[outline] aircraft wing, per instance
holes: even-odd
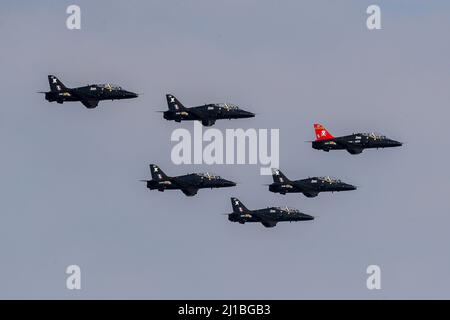
[[[318,196],[319,192],[311,190],[310,192],[309,189],[306,189],[302,192],[305,196],[310,197],[314,197]]]
[[[99,103],[99,101],[97,100],[81,100],[81,103],[87,108],[92,109],[97,107]]]
[[[293,184],[292,184],[297,191],[302,193],[310,197],[314,197],[318,195],[320,193],[315,189],[313,188],[300,181],[294,181]]]
[[[198,190],[198,188],[183,182],[178,179],[174,178],[171,181],[178,186],[183,193],[187,196],[193,196],[197,194]]]
[[[342,144],[344,145],[346,149],[349,153],[354,155],[359,154],[363,152],[363,147],[359,146],[356,146],[352,144],[346,143],[347,144]]]
[[[71,90],[70,93],[71,94],[79,99],[82,104],[87,108],[92,109],[97,107],[99,103],[99,100],[95,99],[96,98],[90,95],[82,94],[81,94],[75,90]]]
[[[268,228],[272,228],[276,226],[277,224],[277,222],[275,221],[266,220],[262,220],[261,222],[264,226],[264,227]]]
[[[273,220],[272,218],[267,216],[264,214],[259,214],[255,212],[252,212],[251,214],[261,220],[259,221],[267,228],[271,228],[276,226],[278,222]]]
[[[313,191],[312,188],[307,185],[300,180],[296,180],[298,181],[293,181],[291,184],[294,188],[301,192],[306,191]]]
[[[334,141],[337,143],[343,146],[349,153],[354,154],[359,154],[363,152],[363,148],[362,146],[354,145],[356,144],[349,143],[342,141]]]
[[[198,190],[199,189],[193,188],[182,188],[181,191],[187,196],[195,196],[197,194]]]
[[[188,107],[187,112],[189,112],[200,119],[201,121],[206,120],[208,120],[207,116],[206,116],[197,110],[196,110],[194,106],[193,108],[189,108]]]
[[[351,154],[359,154],[363,152],[363,149],[361,148],[347,148],[347,151]]]

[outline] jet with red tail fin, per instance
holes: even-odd
[[[364,149],[374,149],[396,147],[402,146],[403,143],[390,139],[385,136],[373,133],[357,133],[350,135],[338,137],[334,137],[322,124],[314,124],[316,139],[312,144],[313,149],[329,152],[331,150],[345,150],[353,155],[362,153]]]

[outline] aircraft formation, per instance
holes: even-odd
[[[135,99],[140,95],[111,84],[97,84],[74,88],[67,88],[55,75],[49,75],[48,79],[51,91],[43,92],[47,101],[62,104],[66,102],[81,102],[87,109],[93,109],[97,107],[100,101],[107,100]],[[168,111],[161,111],[164,119],[179,123],[183,121],[198,121],[207,127],[213,126],[217,120],[254,118],[255,114],[228,103],[212,103],[194,107],[186,107],[172,94],[166,94]],[[192,197],[196,195],[200,189],[228,188],[236,186],[235,182],[210,173],[192,173],[179,176],[168,176],[155,164],[151,164],[150,169],[152,180],[144,180],[148,189],[163,192],[167,190],[179,190],[187,196]],[[332,150],[345,150],[353,156],[362,153],[364,149],[374,149],[400,147],[402,143],[374,133],[354,133],[350,135],[335,137],[321,124],[314,124],[315,140],[311,141],[313,149],[328,152]],[[272,168],[273,183],[268,185],[270,192],[286,195],[288,193],[298,193],[310,198],[316,197],[322,192],[331,192],[354,191],[357,187],[335,178],[327,177],[312,177],[296,180],[289,180],[278,168]],[[260,223],[267,228],[275,227],[278,222],[285,222],[308,221],[314,220],[313,216],[303,213],[296,209],[285,207],[268,207],[263,209],[251,210],[247,209],[239,199],[232,197],[231,202],[233,212],[228,214],[228,220],[242,224],[253,222]]]

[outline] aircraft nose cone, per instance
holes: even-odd
[[[124,91],[120,94],[125,98],[129,99],[133,98],[137,98],[139,95],[136,93],[128,91]]]
[[[309,221],[316,219],[313,217],[313,216],[305,214],[303,214],[302,219],[302,220]]]
[[[398,141],[392,140],[391,140],[391,145],[397,147],[401,146],[404,144]]]
[[[357,190],[357,187],[349,184],[347,184],[346,186],[345,184],[345,189],[350,191]]]
[[[255,117],[255,114],[251,112],[247,111],[243,111],[244,116],[251,118],[251,117]]]
[[[131,98],[137,98],[138,96],[139,95],[133,92],[128,92],[127,95]]]
[[[236,186],[236,183],[232,181],[226,180],[224,180],[223,183],[224,186],[227,187],[232,187]]]
[[[251,112],[240,109],[239,109],[234,113],[239,117],[244,118],[248,118],[255,117],[255,114]]]

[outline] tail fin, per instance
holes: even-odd
[[[238,214],[250,211],[242,204],[242,203],[239,199],[235,198],[231,198],[231,201],[233,209],[233,213],[237,213]]]
[[[153,164],[150,165],[151,176],[152,174],[152,179],[156,181],[160,181],[168,179],[168,177],[157,165]]]
[[[172,111],[178,111],[184,109],[186,109],[185,108],[179,100],[174,96],[170,94],[167,94],[166,96],[169,110]]]
[[[278,169],[273,168],[272,171],[272,176],[275,183],[285,183],[291,181]]]
[[[314,124],[314,126],[316,137],[316,141],[327,140],[332,139],[335,137],[329,133],[329,132],[323,125],[319,124]]]
[[[63,83],[55,76],[53,75],[49,75],[48,78],[51,92],[59,92],[67,90],[67,89]]]

